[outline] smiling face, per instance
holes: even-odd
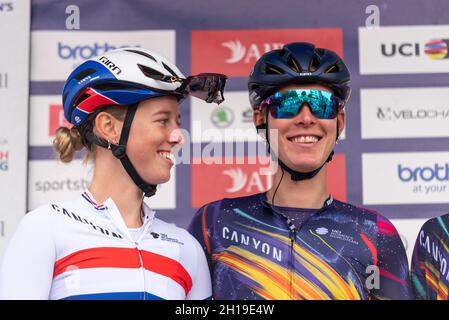
[[[173,147],[182,142],[183,137],[178,130],[180,127],[180,118],[179,107],[176,98],[167,96],[147,100],[140,103],[137,109],[131,128],[127,145],[127,153],[130,160],[144,181],[151,184],[159,184],[167,182],[170,177],[170,170],[174,164],[174,158],[172,152]]]
[[[333,119],[320,119],[314,116],[307,104],[304,104],[299,113],[291,119],[279,119],[273,118],[268,112],[268,126],[270,130],[276,129],[278,137],[277,154],[284,164],[296,171],[301,172],[309,172],[314,170],[324,164],[335,145],[337,134],[337,120],[340,134],[344,127],[345,116],[342,110],[338,113],[337,118]],[[285,88],[281,91],[295,89],[317,89],[332,92],[329,88],[319,85],[296,85]],[[254,112],[254,121],[256,125],[265,122],[265,110]],[[270,134],[271,145],[276,137]]]

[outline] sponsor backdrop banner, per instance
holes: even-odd
[[[29,48],[30,26],[30,0],[15,1],[0,1],[0,110],[1,114],[0,121],[0,245],[0,258],[7,242],[14,232],[19,221],[26,211],[27,177],[28,119]]]
[[[111,49],[126,46],[141,46],[157,51],[174,61],[185,74],[204,72],[223,72],[229,76],[225,103],[219,106],[209,105],[190,99],[183,103],[181,113],[183,126],[189,133],[181,153],[183,160],[174,170],[172,181],[162,187],[157,197],[148,201],[162,219],[186,227],[195,211],[205,203],[223,197],[233,197],[267,190],[272,183],[270,174],[260,174],[267,164],[251,146],[261,142],[252,124],[252,115],[247,94],[247,78],[253,64],[264,53],[293,41],[307,41],[335,50],[344,58],[352,74],[352,94],[346,109],[346,127],[344,137],[336,147],[336,155],[328,171],[331,192],[335,197],[357,205],[365,205],[391,218],[400,231],[410,252],[420,225],[426,219],[449,211],[449,74],[449,2],[442,0],[373,1],[349,0],[336,4],[333,0],[295,1],[229,1],[225,2],[192,0],[170,2],[159,0],[109,1],[99,4],[89,0],[36,0],[32,2],[31,41],[32,48],[31,69],[28,211],[51,200],[71,199],[89,184],[92,167],[82,165],[81,155],[70,165],[58,164],[50,145],[57,126],[67,125],[63,117],[60,96],[64,80],[72,69],[82,61]],[[3,130],[0,135],[0,165],[9,161],[9,169],[23,161],[25,154],[18,155]],[[15,55],[2,60],[0,83],[4,88],[7,71],[18,63],[8,62],[21,57],[23,51],[14,50]],[[7,183],[9,189],[4,191],[5,203],[13,199],[23,200],[24,191],[16,191]],[[12,26],[0,29],[10,37],[1,39],[11,45],[23,37],[11,36]],[[19,5],[14,4],[14,12],[3,7],[0,11],[1,20],[18,13]],[[16,129],[26,122],[8,121]],[[21,216],[23,209],[14,211],[15,215]],[[0,171],[5,178],[9,170]],[[11,92],[12,78],[8,78]],[[14,172],[15,180],[21,175]]]

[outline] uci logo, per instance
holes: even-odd
[[[120,48],[129,47],[129,45],[124,45],[120,46],[112,45],[106,42],[102,43],[95,42],[91,45],[77,45],[73,46],[68,44],[64,44],[63,42],[58,42],[58,56],[62,59],[66,60],[71,59],[75,60],[78,59],[90,59],[94,57],[105,53],[108,51]],[[134,46],[139,47],[138,44]]]
[[[5,12],[10,12],[14,10],[13,3],[11,2],[2,2],[4,3],[0,3],[0,13]]]
[[[419,57],[423,55],[423,53],[430,59],[434,60],[445,59],[449,58],[448,53],[449,39],[438,39],[426,42],[423,47],[423,43],[392,43],[388,44],[382,43],[381,46],[381,54],[385,57],[393,57],[397,56],[408,57]],[[421,51],[424,46],[424,52]]]

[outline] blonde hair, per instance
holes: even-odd
[[[53,143],[53,147],[57,154],[59,159],[64,163],[68,163],[72,161],[76,152],[86,147],[87,151],[84,160],[85,161],[94,156],[93,146],[88,142],[87,145],[83,144],[83,139],[82,135],[84,135],[86,130],[94,132],[95,124],[95,119],[98,114],[103,111],[108,113],[117,119],[123,121],[126,115],[127,108],[124,106],[107,106],[98,109],[95,113],[91,114],[85,122],[92,124],[85,126],[81,131],[78,127],[74,126],[70,129],[66,127],[60,127],[56,130],[56,134]]]

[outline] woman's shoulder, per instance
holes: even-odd
[[[388,218],[378,211],[373,209],[340,201],[338,200],[334,200],[334,205],[337,209],[340,212],[360,219],[371,220],[384,227],[393,226],[393,224]]]
[[[70,200],[68,201],[61,201],[51,202],[37,207],[27,212],[24,217],[22,221],[28,221],[37,222],[41,221],[43,222],[47,221],[47,222],[55,219],[66,211],[76,211],[76,209],[80,207],[80,200]]]
[[[345,213],[350,214],[360,215],[360,214],[372,217],[386,218],[381,213],[376,210],[362,206],[349,203],[334,199],[333,202],[334,206],[338,208],[340,212],[341,211]]]
[[[224,198],[220,199],[207,203],[202,206],[200,210],[207,208],[217,207],[217,206],[222,209],[225,209],[231,207],[236,207],[252,205],[255,203],[262,203],[262,201],[266,199],[265,194],[266,193],[259,193],[255,194],[232,198]]]

